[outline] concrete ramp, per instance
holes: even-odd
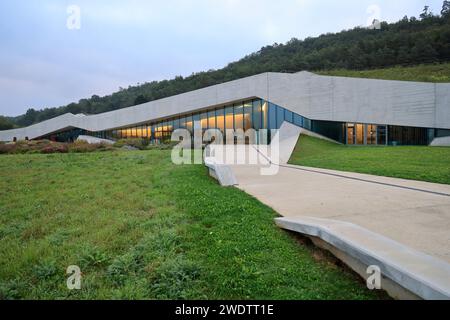
[[[99,144],[103,143],[104,144],[108,144],[112,145],[116,142],[112,140],[99,138],[91,136],[84,135],[80,135],[77,139],[77,141],[82,141],[86,142],[90,144]]]
[[[430,146],[435,147],[449,147],[450,145],[450,136],[448,137],[442,137],[436,138],[431,142]]]
[[[412,299],[417,298],[437,300],[450,300],[450,264],[408,247],[383,236],[351,223],[340,221],[307,217],[299,218],[279,218],[275,220],[279,227],[311,237],[314,243],[330,251],[366,279],[370,275],[366,272],[368,266],[379,266],[382,276],[381,287],[394,297],[401,299]]]
[[[252,146],[267,159],[270,163],[278,165],[287,165],[301,136],[302,135],[306,135],[338,144],[338,142],[318,134],[297,126],[285,121],[272,139],[272,143],[268,146],[262,146],[258,145]]]
[[[233,172],[230,166],[222,164],[217,164],[214,158],[210,157],[206,157],[204,161],[205,161],[205,164],[208,168],[210,176],[211,176],[217,180],[220,184],[220,185],[225,187],[237,185],[237,181]]]
[[[284,122],[274,137],[270,146],[271,152],[274,148],[278,148],[279,159],[271,159],[273,163],[278,164],[286,164],[288,163],[293,152],[299,139],[303,129],[287,122]]]
[[[366,279],[367,265],[378,265],[385,276],[382,283],[391,296],[402,299],[450,299],[449,245],[450,209],[450,186],[423,182],[313,168],[300,167],[288,165],[280,165],[278,174],[271,176],[261,176],[259,166],[234,166],[233,170],[239,183],[237,187],[258,199],[275,210],[287,220],[277,220],[278,224],[286,229],[299,232],[309,237],[318,245],[328,250]]]

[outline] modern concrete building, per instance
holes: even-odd
[[[43,138],[64,141],[76,139],[80,135],[87,135],[109,139],[117,139],[133,137],[144,137],[154,140],[169,140],[173,130],[179,128],[192,129],[196,121],[200,122],[203,129],[211,128],[226,129],[278,129],[284,121],[288,122],[346,144],[365,145],[429,145],[436,139],[450,136],[450,84],[439,84],[322,76],[307,72],[300,72],[295,74],[273,73],[265,73],[150,102],[144,104],[96,115],[67,114],[24,128],[0,131],[0,141],[8,141]]]

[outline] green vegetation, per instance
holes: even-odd
[[[19,141],[15,143],[8,143],[0,142],[0,154],[28,154],[41,153],[45,154],[60,153],[83,153],[99,151],[112,151],[121,148],[131,147],[132,149],[147,150],[168,150],[173,148],[176,143],[168,143],[156,144],[150,143],[150,140],[145,138],[134,138],[132,139],[123,139],[118,141],[112,145],[105,143],[90,144],[84,141],[76,141],[72,143],[55,142],[48,140]]]
[[[272,210],[238,189],[221,187],[209,177],[204,166],[174,166],[170,160],[170,151],[106,152],[106,153],[33,155],[4,155],[0,163],[0,298],[54,299],[83,299],[102,298],[147,299],[185,298],[204,299],[361,299],[386,298],[384,294],[367,291],[364,283],[353,274],[341,269],[314,249],[298,242],[294,237],[276,227],[272,219],[277,215]],[[66,268],[70,265],[79,265],[83,273],[81,290],[69,291],[66,287]]]
[[[151,143],[151,140],[147,138],[128,138],[126,139],[121,139],[117,141],[114,145],[114,147],[119,148],[126,146],[130,146],[137,149],[142,150],[171,150],[174,146],[178,144],[180,142],[173,142],[167,141],[160,144],[155,144]]]
[[[377,147],[366,146],[347,146],[335,144],[330,142],[302,135],[292,156],[290,162],[292,164],[304,166],[370,174],[439,183],[450,184],[450,148],[443,148],[416,146],[386,147],[376,146]]]
[[[6,130],[13,129],[14,127],[14,123],[8,118],[1,116],[0,117],[0,130]]]
[[[55,142],[47,140],[33,140],[31,141],[19,141],[15,143],[0,143],[0,154],[28,154],[41,153],[45,154],[60,153],[82,153],[98,151],[110,151],[114,149],[111,145],[106,144],[102,143],[98,144],[90,144],[86,142],[82,141],[78,141],[71,143],[67,143]]]
[[[127,107],[151,101],[221,83],[265,72],[295,72],[304,70],[315,71],[341,69],[351,70],[378,69],[392,66],[450,62],[450,16],[447,2],[445,1],[441,15],[432,15],[427,8],[418,19],[405,17],[397,23],[381,23],[381,30],[372,30],[360,27],[336,33],[329,33],[318,37],[301,40],[294,38],[285,44],[273,44],[230,64],[223,69],[197,73],[185,78],[180,76],[170,80],[156,81],[126,88],[109,96],[101,97],[95,95],[90,98],[58,108],[49,108],[39,111],[31,108],[23,115],[13,119],[18,126],[27,126],[68,112],[77,113],[95,114]]]
[[[391,68],[380,69],[360,71],[348,70],[341,69],[339,70],[321,71],[317,74],[336,76],[365,78],[391,80],[410,81],[445,83],[450,83],[450,63],[445,63],[441,64],[422,65],[411,67],[401,67],[399,66]]]

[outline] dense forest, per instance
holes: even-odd
[[[359,27],[337,33],[329,33],[318,37],[299,40],[294,38],[285,44],[275,44],[261,48],[258,52],[253,53],[236,62],[231,63],[222,69],[196,73],[188,77],[178,76],[171,80],[155,81],[126,88],[105,97],[94,96],[59,108],[48,108],[38,111],[31,108],[23,115],[13,118],[0,117],[0,129],[6,129],[12,126],[27,126],[68,112],[75,113],[95,114],[127,107],[244,77],[265,72],[295,72],[303,70],[318,71],[339,69],[356,70],[383,68],[392,66],[447,62],[450,61],[450,1],[444,1],[441,13],[435,16],[426,6],[418,18],[406,17],[395,23],[381,22],[381,28],[365,28]]]

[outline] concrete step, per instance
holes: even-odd
[[[450,300],[450,264],[444,261],[418,251],[378,234],[351,223],[340,221],[308,217],[299,218],[277,218],[276,223],[280,228],[299,233],[311,238],[314,243],[330,251],[341,260],[366,279],[371,275],[366,272],[368,266],[379,266],[382,276],[382,289],[386,290],[392,297],[400,299],[413,299],[417,298],[433,300]]]

